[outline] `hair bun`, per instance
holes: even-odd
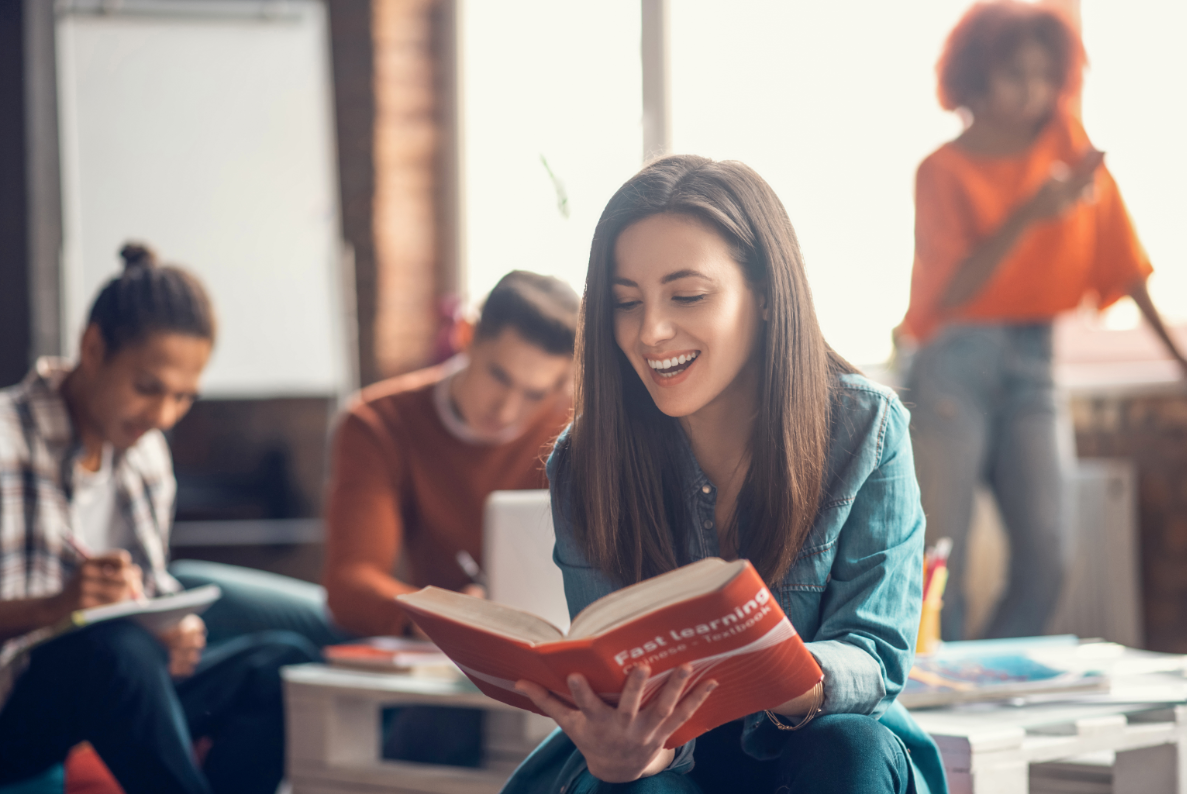
[[[135,268],[149,269],[157,266],[157,258],[155,252],[145,244],[132,242],[128,242],[121,247],[119,254],[124,264],[125,273]]]

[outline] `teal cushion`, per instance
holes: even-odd
[[[56,764],[38,776],[27,779],[19,783],[0,787],[0,794],[62,794],[65,790],[65,770],[61,764]]]

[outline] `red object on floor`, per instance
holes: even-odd
[[[89,743],[82,743],[73,748],[65,762],[66,794],[125,794],[123,790],[94,749]]]

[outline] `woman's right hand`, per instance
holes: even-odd
[[[574,709],[537,684],[522,680],[515,684],[516,691],[532,700],[535,705],[557,723],[581,752],[592,775],[602,781],[612,783],[627,782],[658,773],[671,763],[675,751],[663,748],[667,739],[694,714],[718,684],[712,680],[704,681],[685,695],[685,689],[692,674],[691,667],[684,665],[674,670],[656,698],[644,708],[640,708],[645,684],[651,672],[647,666],[636,666],[630,672],[616,708],[601,701],[583,676],[574,673],[568,680],[571,695],[578,708]]]
[[[58,598],[61,607],[65,614],[78,609],[84,609],[127,600],[140,599],[144,597],[142,569],[133,563],[129,553],[122,549],[94,556],[83,561]]]
[[[1037,221],[1058,217],[1090,195],[1095,176],[1096,169],[1102,164],[1105,154],[1098,150],[1090,150],[1073,169],[1059,162],[1052,169],[1051,175],[1038,191],[1026,203],[1025,210],[1030,220]]]

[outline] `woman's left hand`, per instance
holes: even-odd
[[[161,633],[157,636],[169,651],[169,671],[171,676],[175,678],[187,677],[193,674],[206,644],[206,628],[203,620],[196,615],[191,614],[183,618],[176,626]]]
[[[608,705],[597,696],[583,675],[573,674],[567,679],[576,708],[571,707],[537,684],[522,680],[516,683],[516,691],[527,697],[562,728],[585,758],[590,773],[604,782],[627,782],[658,773],[671,763],[675,751],[664,749],[664,742],[693,715],[717,685],[715,680],[704,681],[685,695],[685,688],[691,676],[691,667],[686,665],[672,671],[671,676],[655,699],[644,708],[640,708],[645,684],[651,672],[647,666],[636,666],[630,672],[616,708]]]

